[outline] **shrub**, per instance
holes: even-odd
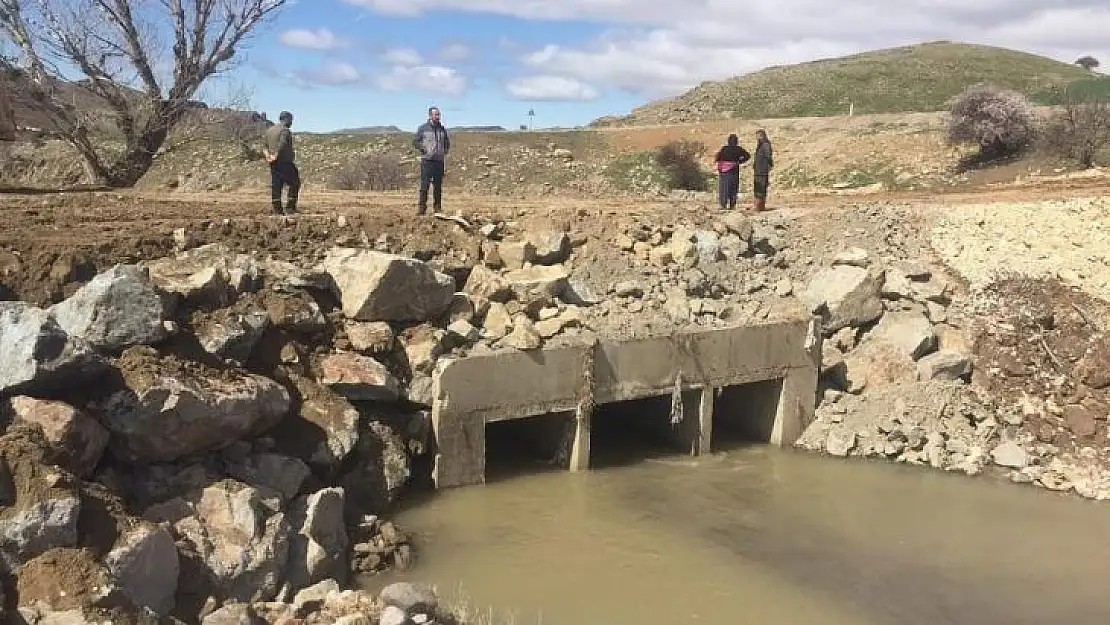
[[[398,158],[384,154],[369,154],[355,157],[335,171],[330,178],[328,188],[335,190],[360,190],[381,191],[401,189],[407,182],[407,171]]]
[[[953,99],[949,113],[948,140],[954,143],[973,143],[979,147],[978,161],[987,162],[1016,155],[1030,144],[1034,136],[1034,113],[1031,105],[1022,94],[985,85],[971,86]]]
[[[1075,160],[1081,168],[1086,169],[1094,166],[1096,157],[1104,150],[1110,147],[1110,102],[1099,99],[1082,100],[1074,99],[1069,101],[1047,120],[1042,136],[1042,146],[1049,152],[1058,156]]]
[[[1075,64],[1089,71],[1092,71],[1100,66],[1100,62],[1095,57],[1087,55],[1082,57],[1075,61]]]
[[[655,157],[656,163],[667,172],[669,189],[704,191],[708,189],[708,177],[699,162],[700,156],[705,153],[706,148],[704,144],[700,142],[683,140],[670,141],[658,149]]]

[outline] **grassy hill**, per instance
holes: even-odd
[[[1110,93],[1110,77],[1094,79],[1094,74],[1077,66],[1032,54],[996,47],[945,42],[933,42],[918,45],[879,50],[849,56],[771,68],[720,82],[705,83],[680,96],[647,104],[634,110],[628,116],[603,118],[594,122],[595,126],[683,123],[731,117],[751,119],[843,115],[852,103],[856,114],[936,111],[944,109],[948,100],[970,85],[985,82],[1016,90],[1047,104],[1052,89],[1085,80]]]

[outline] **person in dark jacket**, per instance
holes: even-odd
[[[717,170],[719,174],[719,202],[722,210],[728,210],[735,209],[738,197],[740,185],[740,166],[751,159],[750,153],[740,146],[738,136],[734,134],[730,134],[727,140],[727,145],[723,146],[718,152],[715,159]]]
[[[768,192],[770,172],[773,167],[773,149],[765,130],[761,129],[756,132],[757,144],[753,164],[753,210],[762,211],[766,209],[766,200]]]
[[[442,124],[440,111],[436,106],[428,109],[428,121],[418,127],[412,144],[421,154],[420,182],[418,215],[426,215],[429,186],[433,188],[433,211],[438,214],[442,208],[442,186],[445,170],[445,158],[450,149],[450,140],[447,130]]]
[[[264,135],[264,153],[270,166],[272,210],[274,214],[294,214],[296,210],[301,183],[299,171],[295,163],[295,153],[292,133],[290,129],[293,121],[293,115],[287,111],[282,111],[279,116],[279,123],[269,128]],[[282,206],[282,194],[284,186],[288,188],[288,197],[284,212]]]

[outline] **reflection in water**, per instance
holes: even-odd
[[[421,559],[410,577],[434,582],[449,595],[459,587],[477,604],[513,608],[517,623],[553,625],[709,623],[807,625],[995,625],[1103,625],[1110,621],[1110,598],[1105,585],[1110,576],[1110,507],[1035,490],[900,466],[844,461],[767,448],[750,448],[702,458],[677,457],[579,474],[551,473],[518,477],[493,484],[446,491],[400,516],[399,523],[418,534]]]

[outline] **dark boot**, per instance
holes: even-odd
[[[272,200],[272,214],[277,215],[281,215],[283,212],[282,207],[282,203],[280,199],[275,199],[277,200]]]
[[[418,215],[425,215],[427,212],[428,190],[422,190],[419,192],[418,209]]]
[[[287,204],[283,214],[290,215],[296,214],[297,210],[297,198],[292,198],[287,201]]]

